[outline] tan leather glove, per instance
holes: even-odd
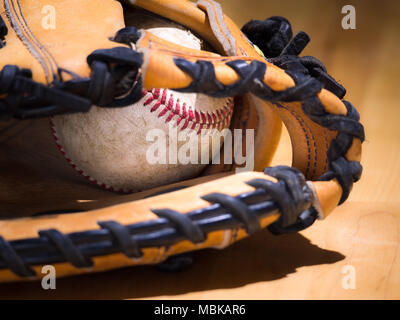
[[[309,40],[307,35],[302,32],[293,37],[290,25],[285,19],[278,17],[248,23],[241,31],[223,12],[215,1],[201,0],[196,3],[184,0],[139,0],[130,4],[176,22],[196,32],[212,46],[215,52],[193,50],[173,44],[148,32],[125,26],[122,4],[112,0],[52,1],[57,10],[57,29],[43,31],[39,7],[49,4],[49,0],[4,0],[2,5],[0,64],[0,119],[4,120],[0,128],[0,174],[0,210],[3,217],[13,218],[0,220],[0,281],[17,281],[38,278],[43,265],[54,264],[58,277],[107,270],[131,265],[158,264],[172,270],[179,262],[180,254],[205,248],[223,248],[267,226],[275,234],[299,231],[309,226],[318,218],[324,218],[348,197],[352,184],[360,178],[362,169],[360,162],[364,132],[357,112],[351,104],[343,99],[346,90],[326,73],[325,67],[315,58],[298,56]],[[93,104],[105,107],[124,107],[140,99],[143,89],[168,88],[184,92],[198,92],[217,97],[237,97],[235,114],[231,128],[255,128],[255,171],[235,174],[232,167],[211,166],[203,177],[131,195],[119,196],[107,191],[92,190],[64,175],[64,169],[51,171],[52,157],[45,143],[41,143],[40,120],[13,139],[9,126],[29,122],[14,119],[40,118],[63,113],[87,112]],[[293,149],[293,167],[268,167],[280,138],[281,120],[290,133]],[[92,201],[76,202],[84,198]],[[57,177],[47,172],[57,172]]]

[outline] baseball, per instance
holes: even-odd
[[[198,176],[207,165],[202,160],[197,163],[183,163],[170,161],[168,154],[175,151],[170,149],[184,146],[198,150],[198,158],[207,157],[210,164],[212,155],[221,145],[209,144],[209,150],[199,147],[207,140],[213,139],[213,135],[220,135],[222,130],[229,127],[233,109],[233,98],[223,98],[219,99],[200,94],[185,94],[161,88],[157,88],[143,92],[141,100],[131,106],[120,108],[101,108],[94,105],[88,113],[56,116],[51,118],[51,127],[57,146],[74,169],[91,181],[111,191],[128,192],[135,192]],[[172,22],[153,16],[132,14],[126,18],[126,24],[135,26],[153,33],[159,37],[180,45],[195,49],[202,49],[205,45],[202,40],[185,28]],[[155,131],[165,133],[167,153],[167,163],[155,163],[149,160],[149,150],[154,149],[154,139],[149,139],[149,134]],[[187,137],[171,144],[171,132]],[[192,134],[199,138],[193,141],[189,139]],[[194,142],[198,145],[188,145]]]

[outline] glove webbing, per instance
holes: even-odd
[[[339,204],[343,203],[348,197],[354,182],[358,181],[362,172],[362,167],[359,162],[346,160],[345,155],[355,137],[363,142],[365,138],[363,126],[359,122],[359,114],[350,102],[342,100],[348,110],[346,116],[330,114],[326,112],[317,95],[325,87],[341,99],[345,94],[345,89],[326,73],[326,69],[321,62],[312,57],[298,57],[297,54],[301,53],[307,43],[308,36],[303,31],[290,41],[280,43],[280,49],[282,53],[291,53],[268,59],[282,69],[294,80],[295,86],[282,91],[275,91],[266,85],[263,80],[267,68],[266,64],[259,61],[253,61],[249,64],[245,61],[239,59],[225,63],[236,72],[240,79],[234,83],[227,86],[220,82],[216,77],[213,64],[207,61],[200,61],[192,62],[182,58],[174,58],[175,64],[193,79],[188,87],[175,90],[183,92],[198,92],[217,97],[224,97],[240,95],[246,93],[251,93],[280,107],[279,102],[287,102],[302,101],[302,110],[310,119],[323,127],[338,132],[337,137],[332,142],[328,151],[329,170],[318,179],[324,181],[336,178],[342,188],[342,195]],[[288,23],[284,20],[280,22],[287,26]],[[289,31],[288,26],[284,30]]]
[[[323,63],[316,58],[308,56],[298,57],[309,41],[308,35],[301,31],[292,39],[292,29],[288,19],[274,16],[262,21],[254,19],[241,28],[248,38],[262,50],[265,56],[269,57],[269,61],[283,69],[293,78],[297,86],[306,84],[308,80],[305,75],[309,75],[322,83],[324,88],[335,94],[338,98],[343,99],[346,93],[345,88],[329,75]],[[339,132],[337,136],[331,143],[328,153],[328,158],[330,165],[330,170],[321,176],[318,180],[325,181],[337,178],[343,190],[342,196],[339,205],[347,199],[352,187],[353,182],[357,182],[360,178],[362,171],[362,167],[359,162],[347,161],[344,156],[351,145],[354,137],[358,138],[363,142],[365,138],[363,126],[359,122],[359,114],[349,101],[342,100],[347,109],[347,116],[327,114],[315,94],[310,92],[310,96],[303,99],[302,109],[311,120],[324,127]]]

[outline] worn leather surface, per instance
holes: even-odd
[[[82,77],[87,77],[91,74],[85,58],[93,51],[100,48],[111,48],[121,45],[109,40],[116,32],[124,26],[123,13],[121,4],[117,1],[87,0],[58,1],[34,0],[7,0],[0,3],[1,15],[8,28],[8,34],[6,38],[7,45],[1,50],[0,61],[1,68],[8,63],[32,70],[34,80],[44,83],[49,83],[58,78],[57,67],[66,69]],[[47,27],[46,14],[42,12],[46,6],[54,8],[55,18],[55,28]],[[64,80],[68,80],[68,74],[63,74]]]
[[[70,209],[83,210],[88,202],[87,210],[95,208],[94,201],[109,199],[114,206],[101,208],[106,202],[98,202],[100,209],[72,214],[58,214],[0,222],[1,235],[8,240],[36,237],[39,229],[56,228],[65,233],[99,228],[96,222],[100,219],[114,219],[123,224],[132,223],[155,218],[149,209],[157,207],[169,207],[184,213],[208,204],[199,197],[214,190],[231,195],[250,190],[249,186],[243,183],[253,177],[266,177],[263,173],[252,172],[228,177],[148,199],[135,201],[122,197],[120,202],[115,195],[91,185],[70,169],[54,146],[44,120],[35,120],[16,124],[6,123],[1,125],[0,156],[0,213],[4,216],[18,217],[43,212],[64,212]],[[85,57],[96,49],[121,46],[107,39],[124,26],[122,7],[117,1],[54,1],[58,14],[56,30],[44,31],[40,25],[40,9],[47,1],[4,1],[9,6],[20,4],[27,24],[43,45],[38,51],[47,59],[41,60],[34,57],[15,30],[22,27],[17,25],[13,28],[7,16],[2,15],[9,28],[6,47],[0,56],[0,67],[10,63],[32,69],[35,80],[45,83],[51,82],[57,76],[48,70],[53,70],[52,62],[46,58],[43,47],[53,56],[57,66],[68,69],[81,76],[90,76]],[[302,111],[299,102],[287,103],[277,106],[245,95],[246,106],[251,106],[253,113],[250,118],[257,133],[258,157],[256,161],[256,169],[260,170],[270,162],[281,130],[277,114],[287,127],[293,144],[293,165],[301,170],[311,181],[327,170],[327,148],[337,132],[327,131],[307,118]],[[215,11],[216,20],[210,21],[204,10],[213,3],[205,0],[198,6],[188,1],[138,0],[136,5],[176,21],[191,28],[205,39],[222,55],[231,50],[243,60],[250,62],[255,59],[266,63],[268,68],[263,81],[273,89],[279,91],[294,86],[294,81],[281,69],[265,61],[247,41],[238,28],[229,18],[223,17],[226,26],[221,25],[221,17]],[[145,88],[150,89],[154,87],[179,88],[188,86],[191,79],[174,64],[173,58],[180,55],[191,61],[207,59],[214,64],[217,79],[226,85],[238,81],[238,75],[225,65],[226,59],[233,60],[239,57],[222,57],[206,52],[187,50],[170,44],[148,33],[144,33],[136,48],[144,53],[145,63],[143,68]],[[185,241],[168,248],[146,249],[142,261],[133,261],[121,254],[95,258],[94,272],[135,264],[157,263],[174,254],[209,247],[222,247],[246,236],[244,230],[239,230],[237,237],[232,238],[232,231],[221,231],[210,234],[206,242],[197,246]],[[325,215],[336,207],[341,195],[341,189],[336,180],[313,183]],[[327,113],[346,115],[345,107],[338,97],[323,89],[318,96]],[[58,264],[57,276],[77,274],[88,271],[75,268],[68,264]],[[352,147],[346,155],[348,160],[360,160],[361,145],[355,138]],[[0,270],[0,281],[12,281],[21,280],[9,271]],[[279,212],[261,221],[264,227],[276,220]],[[225,30],[232,36],[222,41],[218,37],[218,31]],[[236,46],[230,46],[230,38],[236,39]],[[42,62],[49,63],[47,70]],[[3,7],[2,12],[11,10]]]

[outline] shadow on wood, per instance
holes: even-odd
[[[40,282],[5,284],[0,285],[0,298],[4,299],[11,298],[28,299],[32,297],[39,299],[55,298],[60,299],[112,299],[141,298],[178,295],[191,292],[241,287],[251,283],[271,281],[283,278],[296,271],[300,267],[334,263],[345,258],[341,253],[323,249],[311,243],[310,240],[299,234],[274,236],[265,230],[222,251],[208,249],[195,253],[195,262],[190,268],[182,272],[172,273],[161,272],[152,266],[126,268],[99,274],[95,274],[66,278],[57,280],[57,290],[42,290]]]

